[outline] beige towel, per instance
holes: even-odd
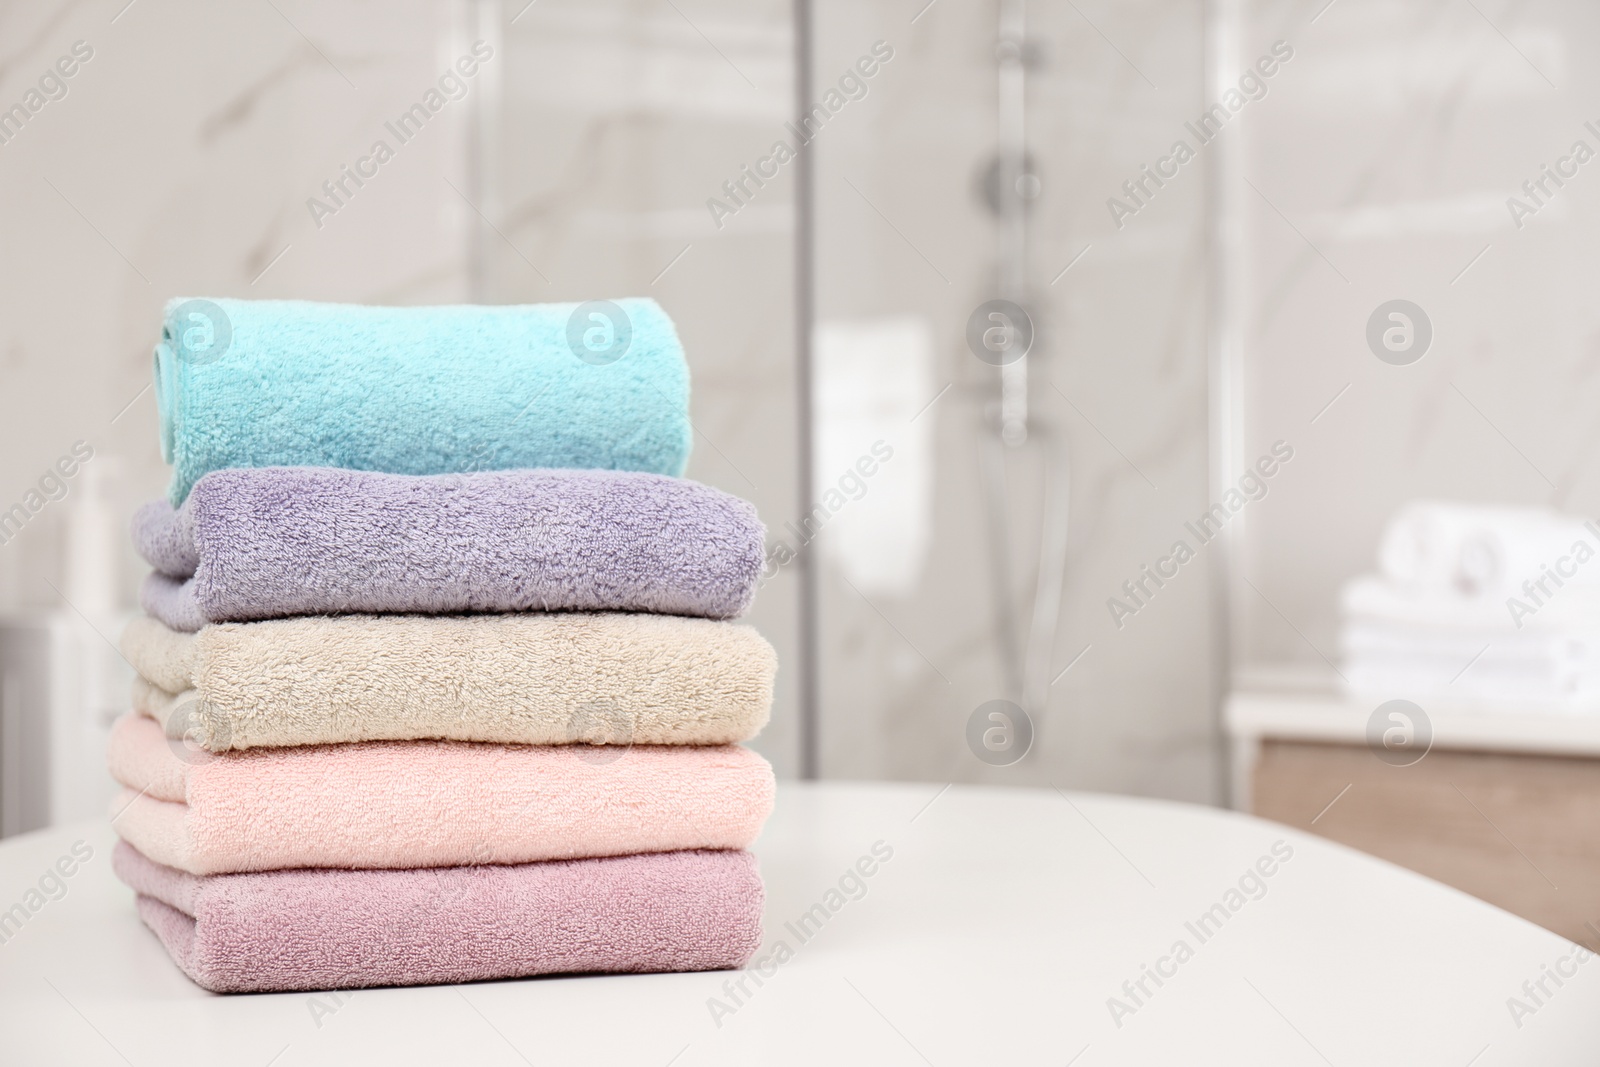
[[[164,724],[170,738],[186,737],[208,751],[378,740],[442,739],[510,744],[725,744],[750,739],[764,726],[770,713],[776,670],[776,652],[754,629],[737,623],[652,614],[528,613],[462,616],[345,615],[209,625],[195,634],[178,633],[149,618],[136,619],[123,634],[121,650],[142,678],[135,681],[134,709]]]

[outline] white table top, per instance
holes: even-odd
[[[1595,1063],[1600,1042],[1600,962],[1561,963],[1574,948],[1551,933],[1435,882],[1291,829],[1215,809],[1089,794],[930,785],[785,784],[758,850],[768,884],[767,948],[785,940],[793,955],[736,1006],[723,988],[738,972],[545,979],[320,995],[211,996],[177,972],[109,870],[110,829],[89,824],[27,835],[0,844],[0,911],[19,901],[74,840],[85,839],[95,855],[0,948],[0,1063],[14,1064],[248,1065],[615,1063],[684,1067],[706,1064],[1204,1064],[1467,1065]],[[803,944],[787,928],[881,840],[894,855]],[[1557,963],[1575,974],[1516,1020],[1506,1002]],[[1277,842],[1293,856],[1270,867],[1258,899],[1226,894]],[[1217,903],[1235,909],[1202,941],[1188,925]],[[1122,988],[1165,957],[1161,986],[1148,977],[1137,1004]],[[1181,962],[1166,955],[1180,939],[1192,950]],[[714,1021],[709,997],[735,1008]],[[1109,997],[1136,1009],[1114,1020]]]

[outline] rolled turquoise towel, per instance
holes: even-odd
[[[168,498],[177,507],[200,477],[216,469],[267,466],[323,466],[416,475],[522,468],[614,469],[681,476],[689,456],[688,371],[672,321],[653,299],[622,299],[613,303],[397,308],[272,301],[178,299],[167,305],[162,341],[155,350],[155,377],[163,457],[175,467]]]

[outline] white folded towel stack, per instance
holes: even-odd
[[[1540,509],[1416,501],[1405,506],[1388,522],[1379,549],[1379,574],[1360,577],[1346,584],[1341,594],[1343,671],[1349,691],[1362,700],[1402,698],[1468,705],[1492,705],[1535,710],[1600,710],[1600,526],[1587,520]]]

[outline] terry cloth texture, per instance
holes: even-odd
[[[521,614],[463,616],[341,615],[210,625],[194,634],[179,633],[148,617],[132,620],[120,640],[123,654],[149,687],[135,686],[135,708],[167,725],[167,733],[213,751],[375,740],[445,739],[514,744],[583,744],[717,745],[752,739],[769,719],[777,667],[776,651],[756,630],[743,624],[673,616],[618,613]]]
[[[114,873],[137,893],[137,909],[186,975],[213,992],[271,992],[476,981],[556,973],[691,971],[740,967],[760,945],[763,890],[754,856],[744,851],[684,851],[584,860],[410,870],[301,869],[199,877],[155,863],[124,842],[113,850]]]
[[[200,476],[217,469],[261,466],[327,466],[418,475],[516,468],[599,468],[681,475],[689,455],[688,370],[672,322],[656,302],[646,299],[617,300],[624,319],[612,329],[574,304],[394,308],[274,301],[170,301],[154,359],[163,458],[175,466],[168,499],[180,505]],[[611,348],[592,360],[583,340],[589,333]]]
[[[158,863],[199,874],[305,867],[412,868],[540,861],[694,849],[743,849],[753,843],[773,804],[772,769],[758,754],[739,746],[506,746],[446,741],[371,742],[212,754],[167,739],[158,723],[129,714],[114,724],[107,753],[111,772],[126,787],[110,806],[117,834]]]
[[[177,629],[194,630],[207,621],[244,621],[287,616],[357,612],[461,612],[607,610],[731,618],[749,609],[763,568],[765,531],[750,503],[694,481],[632,471],[566,470],[484,471],[461,475],[408,476],[320,467],[270,467],[214,471],[199,480],[179,510],[163,500],[146,505],[134,516],[134,546],[158,573],[147,578],[141,598],[146,611]]]

